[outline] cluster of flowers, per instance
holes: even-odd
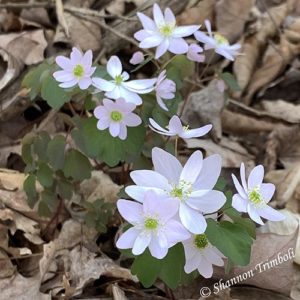
[[[133,254],[140,255],[147,247],[154,258],[161,259],[167,255],[168,249],[181,242],[184,248],[186,260],[184,271],[189,273],[197,269],[205,278],[212,277],[213,265],[223,266],[224,262],[222,253],[208,241],[205,231],[207,226],[206,218],[215,218],[226,201],[225,194],[214,189],[221,171],[221,156],[212,155],[204,159],[200,151],[193,152],[184,166],[171,154],[159,148],[153,148],[152,155],[154,170],[140,170],[131,172],[130,176],[135,184],[127,187],[126,192],[134,201],[120,199],[117,203],[118,209],[123,218],[132,225],[117,241],[117,246],[121,249],[132,249]],[[163,110],[168,110],[164,101],[175,98],[176,84],[166,76],[166,70],[162,70],[156,79],[129,80],[130,76],[123,68],[120,59],[113,55],[108,61],[106,69],[110,80],[93,76],[96,68],[92,66],[92,54],[90,50],[84,53],[73,47],[70,57],[58,56],[55,62],[63,69],[52,74],[63,89],[77,86],[83,90],[93,86],[98,91],[103,91],[106,98],[93,112],[98,121],[97,126],[99,130],[109,129],[110,134],[123,140],[127,138],[127,127],[135,127],[142,123],[141,118],[133,112],[142,102],[140,95],[155,91],[158,104]],[[199,31],[200,26],[177,26],[175,16],[169,8],[162,12],[158,5],[154,3],[153,10],[154,20],[141,13],[137,13],[144,29],[135,33],[135,37],[140,43],[140,48],[146,49],[156,47],[155,59],[159,58],[168,51],[174,54],[186,54],[188,59],[198,62],[202,62],[206,59],[202,52],[210,49],[230,60],[234,60],[240,48],[240,44],[230,45],[224,37],[217,33],[213,33],[209,21],[204,21],[209,34]],[[266,204],[271,200],[275,190],[275,185],[263,183],[264,170],[261,165],[253,168],[246,183],[245,166],[241,164],[241,185],[233,174],[233,180],[238,193],[233,196],[232,207],[241,212],[247,212],[252,220],[263,225],[261,217],[274,221],[282,220],[283,216]],[[163,135],[180,137],[184,139],[200,137],[208,133],[213,126],[209,125],[194,129],[183,126],[179,117],[175,115],[170,120],[166,129],[150,118],[150,129]],[[142,52],[137,51],[129,62],[135,64],[143,63],[145,58]],[[192,35],[204,45],[203,49],[197,44],[188,44],[184,38]]]
[[[158,105],[163,109],[167,111],[168,109],[164,101],[174,99],[176,90],[176,83],[166,77],[166,70],[162,70],[157,78],[137,80],[130,80],[129,74],[123,70],[122,64],[119,58],[115,56],[110,57],[107,64],[107,73],[111,78],[108,80],[94,76],[96,68],[92,66],[93,60],[91,49],[84,54],[79,50],[73,47],[70,57],[58,56],[56,60],[57,65],[62,69],[53,74],[54,78],[60,83],[59,86],[63,88],[70,88],[78,85],[80,89],[84,90],[92,86],[96,87],[96,91],[103,91],[106,98],[102,105],[96,108],[94,115],[99,121],[97,126],[99,130],[104,130],[108,128],[111,135],[124,140],[127,136],[127,127],[134,127],[140,125],[142,122],[139,116],[133,113],[137,106],[142,104],[141,94],[146,94],[155,91]],[[203,62],[206,57],[202,54],[203,48],[194,43],[189,45],[184,38],[193,34],[197,40],[203,43],[205,50],[214,49],[215,52],[233,61],[241,45],[237,44],[231,46],[226,39],[219,34],[212,34],[211,27],[209,20],[205,22],[208,33],[207,35],[199,30],[200,26],[196,25],[186,26],[177,26],[175,16],[169,8],[165,8],[164,14],[158,5],[154,3],[153,10],[153,14],[154,20],[141,13],[137,14],[142,24],[143,29],[135,33],[135,37],[140,43],[140,48],[149,48],[156,47],[155,59],[159,58],[168,51],[174,54],[186,54],[188,59],[198,62]],[[141,64],[144,60],[144,53],[137,51],[129,61],[133,64]]]

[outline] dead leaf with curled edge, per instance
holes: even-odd
[[[298,44],[294,44],[290,43],[284,34],[280,38],[280,45],[269,45],[266,51],[263,59],[262,64],[253,74],[249,83],[246,94],[243,98],[243,102],[248,105],[250,104],[255,93],[261,88],[275,79],[285,68],[292,59],[300,53],[300,38]]]
[[[253,0],[234,1],[230,0],[222,0],[218,1],[215,7],[216,15],[216,25],[218,32],[227,38],[231,43],[237,41],[240,37],[244,31],[244,27],[255,1]]]
[[[279,27],[284,20],[287,15],[292,11],[294,6],[295,0],[290,0],[280,5],[273,7],[268,10],[268,13],[264,13],[261,20],[258,21],[262,23],[260,27],[255,34],[246,37],[242,43],[242,48],[240,52],[244,54],[237,57],[234,63],[234,73],[237,79],[241,92],[246,88],[251,78],[257,64],[259,60],[261,54],[264,50],[268,40],[276,34]],[[269,15],[272,15],[272,19],[270,19]]]

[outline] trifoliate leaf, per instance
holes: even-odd
[[[65,150],[66,142],[64,137],[59,135],[57,136],[56,136],[49,142],[48,147],[46,151],[46,154],[50,164],[54,170],[62,169],[64,165],[65,155]]]
[[[51,187],[53,183],[53,172],[49,166],[45,163],[39,163],[37,174],[36,173],[38,181],[45,187]]]
[[[31,174],[27,176],[23,184],[24,191],[26,192],[27,198],[28,203],[31,208],[33,208],[38,199],[38,195],[36,189],[36,177],[33,175]]]

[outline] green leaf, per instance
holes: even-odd
[[[46,152],[48,145],[48,144],[50,141],[51,140],[49,134],[46,132],[40,132],[38,136],[34,139],[33,146],[34,151],[38,156],[38,158],[42,161],[47,162],[47,157]]]
[[[49,105],[50,106],[55,109],[59,109],[63,104],[68,102],[71,98],[71,93],[66,91],[65,89],[59,87],[58,84],[51,74],[49,74],[49,76],[43,80],[41,91],[41,96]]]
[[[33,174],[27,176],[23,184],[24,192],[25,190],[28,199],[27,200],[30,207],[33,208],[38,199],[38,195],[36,189],[36,178]]]
[[[58,192],[62,199],[71,199],[71,198],[73,194],[73,188],[74,188],[72,184],[66,180],[62,179],[60,179],[59,181],[58,179],[57,186]]]
[[[137,275],[137,276],[145,288],[150,287],[156,280],[160,272],[162,265],[162,260],[159,260],[151,256],[151,255],[148,249],[144,252],[144,253],[136,257],[132,265],[131,270],[132,274]]]
[[[64,174],[67,178],[70,177],[74,179],[75,180],[81,181],[85,179],[90,178],[91,174],[91,165],[87,157],[77,150],[71,149],[66,155],[65,164],[63,170]]]
[[[175,69],[180,72],[180,76],[182,80],[183,79],[190,76],[194,73],[195,67],[195,63],[187,59],[188,58],[184,55],[179,55],[175,56],[169,64],[168,63],[167,70],[168,78],[172,79],[172,69]]]
[[[225,210],[224,213],[232,219],[235,223],[239,224],[245,228],[250,236],[254,239],[256,238],[256,228],[255,224],[252,220],[247,218],[243,218],[234,208],[229,208]]]
[[[55,194],[52,190],[46,189],[45,190],[41,192],[41,202],[44,202],[46,204],[50,211],[54,211],[56,209],[59,202],[56,195]]]
[[[41,81],[42,75],[45,71],[49,70],[50,72],[50,68],[49,63],[45,62],[30,70],[25,76],[22,82],[22,86],[27,88],[31,90],[29,94],[32,101],[40,92],[41,88]]]
[[[139,156],[143,146],[145,137],[146,129],[143,125],[136,127],[128,127],[127,138],[125,141],[115,138],[111,136],[108,130],[98,130],[96,125],[98,121],[93,117],[81,120],[76,120],[79,128],[72,131],[72,136],[80,150],[86,154],[87,156],[98,160],[103,161],[111,167],[116,165],[121,161],[133,162]]]
[[[53,183],[53,172],[49,166],[45,163],[39,163],[39,167],[37,173],[37,178],[40,183],[45,187],[51,187]]]
[[[33,145],[31,144],[24,144],[22,147],[22,158],[24,162],[28,165],[33,163],[33,153],[32,148],[33,150]]]
[[[226,179],[222,177],[219,177],[219,178],[214,188],[214,190],[223,191],[225,188],[227,184]]]
[[[40,201],[38,205],[38,214],[41,216],[50,217],[52,213],[48,205],[44,201]]]
[[[239,224],[235,224],[227,221],[218,222],[212,219],[207,219],[207,225],[206,234],[211,244],[218,248],[220,251],[234,263],[238,265],[245,265],[249,264],[251,251],[252,239],[249,235],[245,228]]]
[[[181,243],[180,243],[169,249],[167,256],[161,261],[163,261],[159,277],[165,283],[172,289],[178,288],[178,285],[189,281],[191,275],[189,275],[184,272],[185,258],[183,247]],[[193,273],[192,277],[195,275]]]
[[[49,160],[50,165],[52,166],[54,170],[62,169],[64,165],[65,157],[65,148],[66,142],[64,137],[59,135],[57,136],[56,136],[49,142],[48,147],[46,153]]]
[[[231,73],[227,72],[219,74],[220,77],[232,91],[239,91],[241,90],[235,78]]]

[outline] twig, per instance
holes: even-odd
[[[4,258],[0,258],[0,261],[15,260],[20,259],[24,259],[37,256],[41,256],[45,253],[41,252],[39,253],[35,253],[26,255],[18,256]]]
[[[18,8],[22,9],[31,8],[38,8],[43,7],[41,8],[53,7],[54,5],[55,4],[50,2],[50,1],[48,2],[42,2],[36,3],[38,2],[30,3],[10,3],[0,4],[0,9],[11,9]]]
[[[67,37],[70,37],[68,25],[65,18],[64,13],[64,7],[62,1],[63,0],[55,0],[56,2],[56,13],[59,24],[61,25]]]
[[[137,18],[135,17],[129,17],[113,14],[106,14],[104,15],[98,11],[85,8],[80,8],[72,6],[67,5],[64,7],[65,11],[72,13],[77,13],[89,16],[102,18],[107,19],[115,19],[115,18],[126,21],[137,21]]]

